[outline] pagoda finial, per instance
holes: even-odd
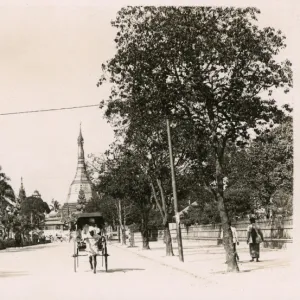
[[[82,135],[81,126],[81,121],[80,124],[80,130],[78,138],[78,144],[82,144],[84,140]]]

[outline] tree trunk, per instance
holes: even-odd
[[[216,160],[216,170],[217,188],[216,199],[218,204],[218,208],[220,215],[224,236],[223,234],[223,239],[224,247],[226,252],[227,270],[229,272],[238,272],[239,270],[233,246],[233,237],[228,223],[229,221],[227,212],[224,201],[223,188],[223,176],[222,163],[222,159],[218,156]]]
[[[122,231],[121,240],[121,245],[126,245],[126,231],[124,227],[123,227],[121,231]]]
[[[119,222],[121,233],[121,245],[126,245],[126,232],[124,224],[122,224],[122,213],[121,200],[118,200],[118,212]]]
[[[131,228],[130,230],[130,238],[129,243],[130,241],[130,247],[135,247],[134,232]]]
[[[147,226],[143,225],[142,224],[142,229],[141,231],[143,243],[143,248],[141,249],[145,250],[149,250],[150,249],[149,242],[149,234]]]
[[[167,222],[165,222],[164,227],[164,238],[166,246],[166,256],[174,256],[172,244],[172,241],[169,227],[169,223]]]
[[[169,228],[169,223],[167,220],[168,216],[166,203],[164,190],[160,179],[157,179],[157,183],[159,188],[162,204],[162,207],[160,208],[163,219],[164,231],[164,240],[166,244],[166,256],[174,256],[171,236]]]
[[[150,249],[149,242],[149,234],[147,229],[145,229],[142,231],[143,245],[143,250],[148,250]]]
[[[121,237],[120,230],[120,226],[117,226],[118,240],[119,244],[121,241]]]
[[[143,243],[143,250],[148,250],[150,249],[149,242],[149,238],[148,221],[148,216],[149,212],[145,207],[144,205],[141,206],[142,212],[142,218],[141,231]]]

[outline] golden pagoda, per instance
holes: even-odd
[[[81,127],[80,125],[80,130],[79,135],[77,140],[78,144],[78,150],[77,167],[75,176],[70,186],[69,191],[67,197],[66,203],[64,204],[62,209],[65,215],[69,215],[76,210],[76,206],[78,205],[78,198],[80,190],[83,190],[85,197],[86,201],[89,201],[92,197],[92,184],[87,174],[84,153],[84,140],[82,134]]]

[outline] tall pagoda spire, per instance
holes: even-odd
[[[86,198],[87,201],[91,199],[92,195],[92,184],[88,177],[87,173],[86,168],[84,153],[84,140],[82,132],[81,124],[80,122],[80,126],[79,135],[77,139],[78,149],[77,163],[77,167],[75,177],[71,184],[68,195],[67,199],[67,203],[77,203],[79,192],[81,189],[84,191]]]
[[[80,129],[78,139],[77,138],[78,144],[78,163],[80,159],[84,161],[84,150],[83,146],[84,142],[83,135],[82,137],[81,122],[80,124]]]

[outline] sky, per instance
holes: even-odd
[[[98,1],[53,1],[0,1],[0,113],[5,113],[22,111],[96,104],[109,96],[109,87],[96,88],[96,84],[101,74],[101,64],[113,57],[115,50],[114,39],[116,33],[109,22],[114,19],[118,10],[129,2],[118,3],[114,1],[114,6],[105,5]],[[27,195],[31,195],[36,188],[41,194],[43,199],[49,203],[53,198],[64,204],[70,184],[75,176],[77,158],[77,138],[81,122],[86,156],[90,153],[99,154],[104,152],[113,140],[113,130],[103,117],[101,110],[97,107],[80,109],[19,115],[0,116],[0,167],[11,179],[10,183],[17,194],[22,176]],[[271,26],[282,30],[286,35],[288,48],[282,53],[282,58],[289,58],[292,62],[298,51],[296,43],[298,35],[296,23],[297,14],[290,2],[268,1],[273,5],[262,7],[259,24],[263,26]],[[294,91],[287,95],[278,94],[279,103],[294,103]],[[215,2],[215,4],[231,4],[227,2]],[[169,1],[160,4],[177,4]],[[212,4],[206,1],[200,3]]]

